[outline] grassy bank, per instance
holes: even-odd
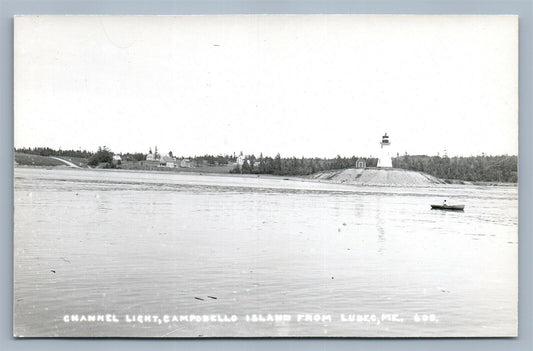
[[[206,166],[186,168],[178,167],[174,168],[151,166],[142,166],[136,161],[124,161],[119,165],[118,164],[117,169],[134,170],[148,170],[168,172],[178,172],[209,173],[213,173],[222,174],[229,173],[233,167],[232,165],[216,166]]]
[[[31,155],[32,154],[15,153],[14,158],[15,162],[19,165],[32,166],[49,166],[49,167],[65,165],[64,163],[60,161],[47,156]]]
[[[43,156],[23,153],[15,152],[14,155],[14,160],[18,165],[31,166],[51,167],[58,166],[66,166],[65,163],[50,156]],[[80,167],[87,167],[88,159],[79,157],[58,157],[71,162],[75,164]]]

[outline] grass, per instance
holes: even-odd
[[[200,167],[184,168],[180,167],[172,168],[152,166],[153,167],[146,166],[142,166],[136,161],[123,161],[121,165],[116,168],[122,169],[133,170],[153,170],[158,171],[181,172],[206,173],[228,173],[234,166],[230,165],[218,166],[204,166]]]
[[[41,166],[53,166],[66,165],[62,162],[49,157],[44,156],[27,154],[19,153],[15,153],[14,156],[15,162],[20,165]]]
[[[37,166],[46,166],[50,167],[57,166],[66,166],[66,164],[62,162],[51,157],[45,156],[35,155],[15,152],[14,157],[16,163],[20,165]],[[74,157],[59,157],[71,162],[81,167],[87,167],[88,160],[84,158]]]

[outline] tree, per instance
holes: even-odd
[[[252,172],[252,169],[250,164],[248,160],[245,160],[242,166],[241,167],[241,173],[243,173],[248,174]]]
[[[88,164],[92,166],[97,166],[102,163],[105,163],[104,167],[109,168],[113,167],[113,154],[110,149],[105,146],[101,147],[99,147],[97,152],[93,155],[90,158]]]
[[[273,170],[274,174],[280,174],[282,168],[281,157],[279,153],[276,154],[273,165]]]

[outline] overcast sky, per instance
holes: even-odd
[[[172,150],[175,155],[231,154],[236,153],[293,156],[332,157],[338,155],[378,156],[380,137],[386,132],[390,135],[393,153],[440,155],[447,149],[448,155],[518,154],[518,19],[513,16],[306,16],[250,15],[246,16],[123,16],[37,16],[17,17],[15,21],[15,147],[47,146],[51,148],[96,150],[99,145],[106,145],[116,152],[147,152],[156,145],[162,154]]]

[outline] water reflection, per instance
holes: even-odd
[[[385,233],[384,226],[386,226],[386,223],[384,223],[384,220],[381,215],[382,211],[381,206],[382,197],[377,195],[376,200],[377,207],[376,216],[376,225],[378,234],[377,237],[377,242],[378,248],[377,250],[378,254],[382,255],[384,251],[385,243]]]

